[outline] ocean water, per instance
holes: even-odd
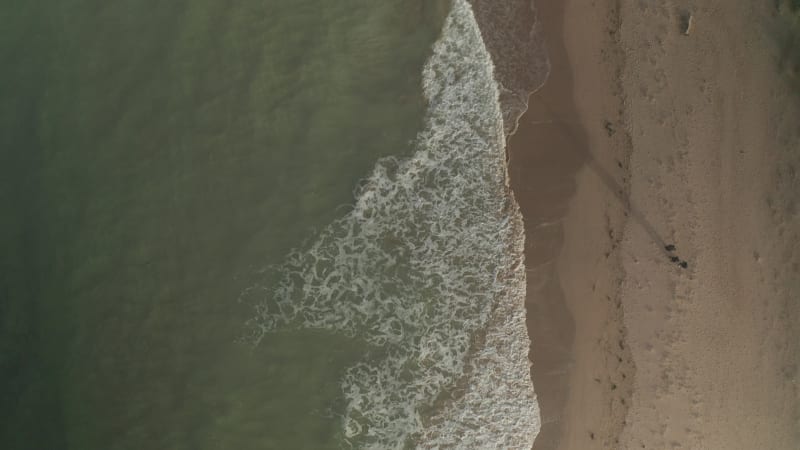
[[[538,410],[528,372],[521,219],[507,185],[504,145],[510,114],[501,99],[509,92],[497,75],[471,6],[466,1],[352,0],[328,2],[302,0],[157,2],[153,0],[10,1],[0,5],[1,123],[0,382],[0,448],[138,449],[463,448],[529,448],[538,428]]]

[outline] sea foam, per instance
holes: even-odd
[[[424,93],[429,103],[424,129],[418,134],[411,158],[382,158],[357,190],[354,209],[322,230],[307,246],[292,252],[277,270],[279,281],[275,286],[253,286],[251,291],[264,293],[248,326],[256,343],[267,333],[286,328],[324,329],[365,340],[372,349],[362,360],[347,370],[341,384],[346,407],[342,419],[342,442],[360,448],[530,448],[539,429],[539,412],[529,374],[529,342],[525,326],[523,246],[524,237],[521,216],[508,186],[503,119],[491,58],[486,49],[468,1],[455,0],[423,73]]]

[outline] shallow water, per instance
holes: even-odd
[[[149,449],[258,448],[339,448],[343,446],[433,445],[447,443],[456,433],[475,442],[525,443],[518,430],[535,428],[535,407],[524,358],[527,348],[520,291],[521,227],[505,186],[502,118],[488,57],[466,2],[393,1],[216,1],[84,1],[7,2],[0,6],[0,55],[9,70],[2,72],[1,226],[0,325],[0,409],[8,419],[0,430],[1,448]],[[482,403],[485,387],[499,385],[491,402]],[[494,419],[491,431],[463,424]]]

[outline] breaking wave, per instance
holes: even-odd
[[[354,209],[322,230],[309,245],[292,252],[277,270],[278,284],[269,286],[255,285],[242,295],[258,298],[255,317],[246,325],[254,343],[278,329],[322,329],[366,340],[372,350],[359,362],[347,370],[341,384],[346,407],[342,421],[343,441],[359,448],[432,448],[468,446],[472,448],[530,448],[539,429],[539,412],[529,374],[528,348],[524,303],[523,228],[520,214],[509,188],[506,166],[504,120],[492,63],[469,3],[465,0],[454,0],[440,37],[423,71],[424,93],[428,101],[427,117],[410,158],[383,158],[357,190]]]

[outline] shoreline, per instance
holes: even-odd
[[[552,449],[559,439],[561,424],[559,417],[566,402],[568,387],[566,374],[570,367],[572,341],[575,330],[573,317],[566,307],[553,264],[561,244],[561,231],[559,223],[565,213],[568,202],[574,192],[574,174],[583,163],[579,152],[559,153],[556,149],[566,144],[557,127],[546,124],[551,120],[549,112],[537,98],[559,101],[567,94],[571,95],[571,77],[566,66],[563,49],[556,49],[559,41],[554,39],[563,12],[558,4],[542,5],[536,4],[537,19],[541,25],[550,65],[548,78],[540,88],[528,97],[528,108],[518,120],[515,133],[508,137],[506,150],[512,191],[522,214],[525,228],[525,248],[527,329],[531,344],[529,358],[532,362],[531,374],[541,415],[541,427],[533,446],[534,450]],[[566,103],[568,117],[576,116],[571,105]]]
[[[526,250],[528,329],[531,343],[532,376],[542,415],[542,428],[533,446],[534,450],[581,448],[608,448],[618,436],[627,410],[625,398],[629,397],[629,382],[632,377],[629,354],[615,348],[624,336],[617,296],[618,280],[618,262],[614,252],[619,236],[608,230],[622,227],[623,209],[617,197],[621,186],[611,169],[612,159],[619,163],[627,157],[614,151],[604,152],[601,159],[595,155],[598,138],[620,143],[606,135],[603,121],[586,123],[587,106],[611,114],[620,109],[610,92],[588,88],[577,71],[615,73],[615,66],[589,57],[576,66],[573,53],[593,53],[604,39],[604,30],[599,26],[580,29],[580,42],[570,42],[568,17],[570,2],[541,3],[536,6],[551,65],[549,78],[541,88],[530,96],[528,110],[520,119],[519,129],[508,141],[509,167],[514,193],[523,214],[526,228]],[[578,89],[588,90],[581,104],[573,99]],[[599,274],[596,265],[607,265],[607,272]],[[613,404],[621,393],[623,400]]]
[[[526,249],[528,328],[531,341],[532,376],[542,415],[542,429],[534,444],[533,450],[609,448],[614,446],[625,422],[634,370],[626,345],[618,289],[622,281],[618,248],[626,212],[628,137],[620,131],[622,104],[614,78],[622,66],[621,55],[608,50],[617,44],[607,32],[607,23],[616,21],[610,3],[596,7],[601,14],[575,14],[576,4],[569,2],[536,4],[551,63],[550,77],[542,88],[530,96],[529,109],[520,120],[520,129],[509,139],[508,150],[512,185],[526,224]],[[597,89],[598,83],[608,89]]]

